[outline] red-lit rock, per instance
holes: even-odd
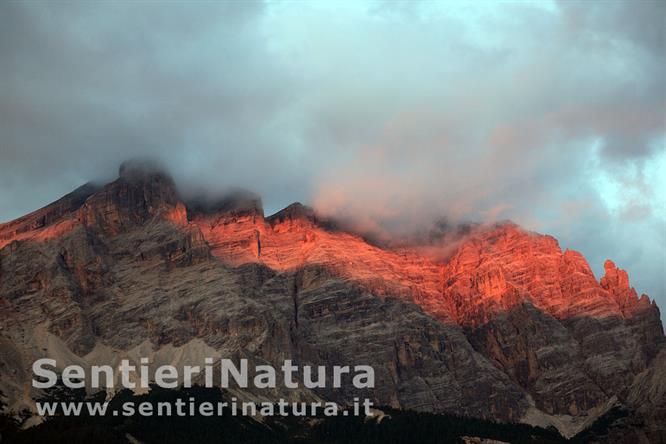
[[[111,359],[125,353],[156,353],[178,361],[208,353],[245,356],[278,365],[285,359],[318,365],[368,363],[375,368],[378,387],[366,394],[378,403],[408,408],[554,425],[571,434],[623,397],[637,375],[653,375],[652,364],[665,345],[658,307],[645,296],[638,298],[625,273],[608,260],[605,275],[598,283],[582,254],[569,250],[562,252],[555,238],[526,231],[511,223],[474,227],[442,258],[435,246],[392,249],[379,247],[322,219],[309,208],[296,204],[265,218],[259,197],[240,191],[218,200],[181,201],[171,179],[160,171],[131,164],[123,166],[119,179],[103,187],[86,186],[40,210],[0,226],[0,313],[2,317],[0,387],[16,405],[29,394],[30,362],[46,353],[56,355],[64,364]],[[315,395],[342,402],[357,396],[350,388],[336,391],[320,390]],[[655,378],[651,376],[642,378],[640,388]],[[308,391],[287,396],[313,396]]]

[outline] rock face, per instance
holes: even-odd
[[[122,358],[150,357],[153,364],[199,365],[205,357],[241,357],[279,367],[286,358],[302,365],[372,365],[376,374],[376,387],[360,392],[347,383],[343,388],[301,389],[291,392],[250,390],[238,395],[270,399],[278,397],[331,399],[343,403],[362,395],[395,407],[552,425],[570,436],[612,407],[620,404],[639,413],[640,397],[664,398],[660,379],[665,340],[657,306],[631,288],[626,273],[607,260],[605,276],[598,283],[582,255],[570,250],[562,252],[554,238],[526,231],[508,222],[472,230],[445,262],[423,254],[421,249],[382,249],[321,219],[310,209],[297,203],[265,218],[259,197],[240,191],[215,201],[182,201],[171,179],[159,170],[125,163],[117,180],[103,187],[84,186],[41,210],[0,226],[0,364],[1,388],[16,408],[30,405],[37,392],[30,387],[32,361],[43,356],[57,359],[59,365],[112,364]]]
[[[598,284],[585,259],[578,253],[570,250],[562,252],[554,238],[528,233],[514,225],[505,225],[476,234],[463,244],[447,265],[445,272],[444,298],[451,301],[454,318],[462,325],[475,348],[504,371],[531,395],[538,409],[549,414],[564,414],[576,417],[606,402],[630,383],[637,373],[647,368],[663,345],[663,333],[657,307],[644,295],[640,300],[629,286],[626,272],[617,269],[611,261],[606,262],[606,274]]]

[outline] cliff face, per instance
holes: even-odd
[[[617,269],[612,262],[606,261],[606,275],[597,283],[586,261],[579,253],[569,250],[562,252],[554,238],[526,232],[514,225],[505,225],[476,234],[464,243],[448,264],[445,271],[444,298],[451,301],[454,318],[463,325],[476,349],[500,367],[531,394],[540,410],[553,414],[561,412],[576,416],[604,402],[632,381],[634,375],[647,367],[663,344],[663,335],[658,308],[645,296],[639,298],[629,285],[626,272]]]
[[[384,250],[318,219],[313,211],[297,203],[270,217],[264,216],[259,197],[240,192],[214,202],[181,201],[171,179],[161,172],[126,164],[117,180],[103,187],[85,186],[49,206],[0,227],[1,388],[17,406],[28,405],[36,394],[30,387],[32,361],[42,356],[57,358],[59,365],[112,363],[123,357],[149,356],[155,364],[200,365],[206,356],[243,357],[280,366],[284,358],[311,365],[373,365],[376,373],[376,388],[363,394],[352,388],[252,393],[256,398],[317,397],[343,402],[360,395],[397,407],[553,425],[570,435],[616,404],[634,407],[641,392],[664,394],[649,388],[658,354],[664,350],[664,336],[656,305],[630,288],[627,274],[608,260],[605,275],[598,283],[582,255],[573,251],[562,252],[555,240],[508,223],[472,230],[447,261],[438,261],[414,249]]]

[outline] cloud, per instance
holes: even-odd
[[[123,159],[145,155],[162,159],[185,189],[205,188],[213,192],[231,186],[243,186],[261,194],[269,213],[297,200],[313,203],[321,212],[352,219],[358,227],[392,235],[421,230],[443,215],[451,222],[511,219],[529,228],[556,235],[566,247],[582,250],[598,273],[606,256],[628,270],[634,282],[666,305],[664,234],[666,230],[664,145],[666,138],[665,6],[659,1],[597,3],[568,1],[504,3],[365,2],[172,3],[6,2],[0,5],[0,115],[0,219],[11,219],[49,202],[90,179],[110,179]]]

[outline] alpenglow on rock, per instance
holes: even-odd
[[[32,362],[42,356],[57,359],[59,366],[113,364],[123,357],[150,357],[155,364],[198,365],[207,357],[245,358],[277,367],[287,358],[302,366],[370,364],[376,370],[376,388],[359,394],[354,387],[238,392],[234,394],[255,399],[324,399],[344,403],[356,396],[368,396],[378,405],[555,426],[566,435],[575,434],[616,405],[634,412],[646,425],[640,436],[663,432],[663,423],[646,404],[665,405],[658,375],[664,374],[665,341],[657,305],[630,287],[627,274],[609,260],[599,283],[582,255],[572,250],[562,251],[554,238],[526,231],[511,222],[474,228],[444,261],[410,248],[381,248],[318,217],[313,210],[296,203],[266,218],[259,197],[243,191],[211,201],[183,201],[169,176],[152,167],[126,163],[117,180],[104,186],[85,185],[50,205],[0,227],[0,365],[1,389],[9,398],[11,408],[32,407],[40,393],[30,386]]]

